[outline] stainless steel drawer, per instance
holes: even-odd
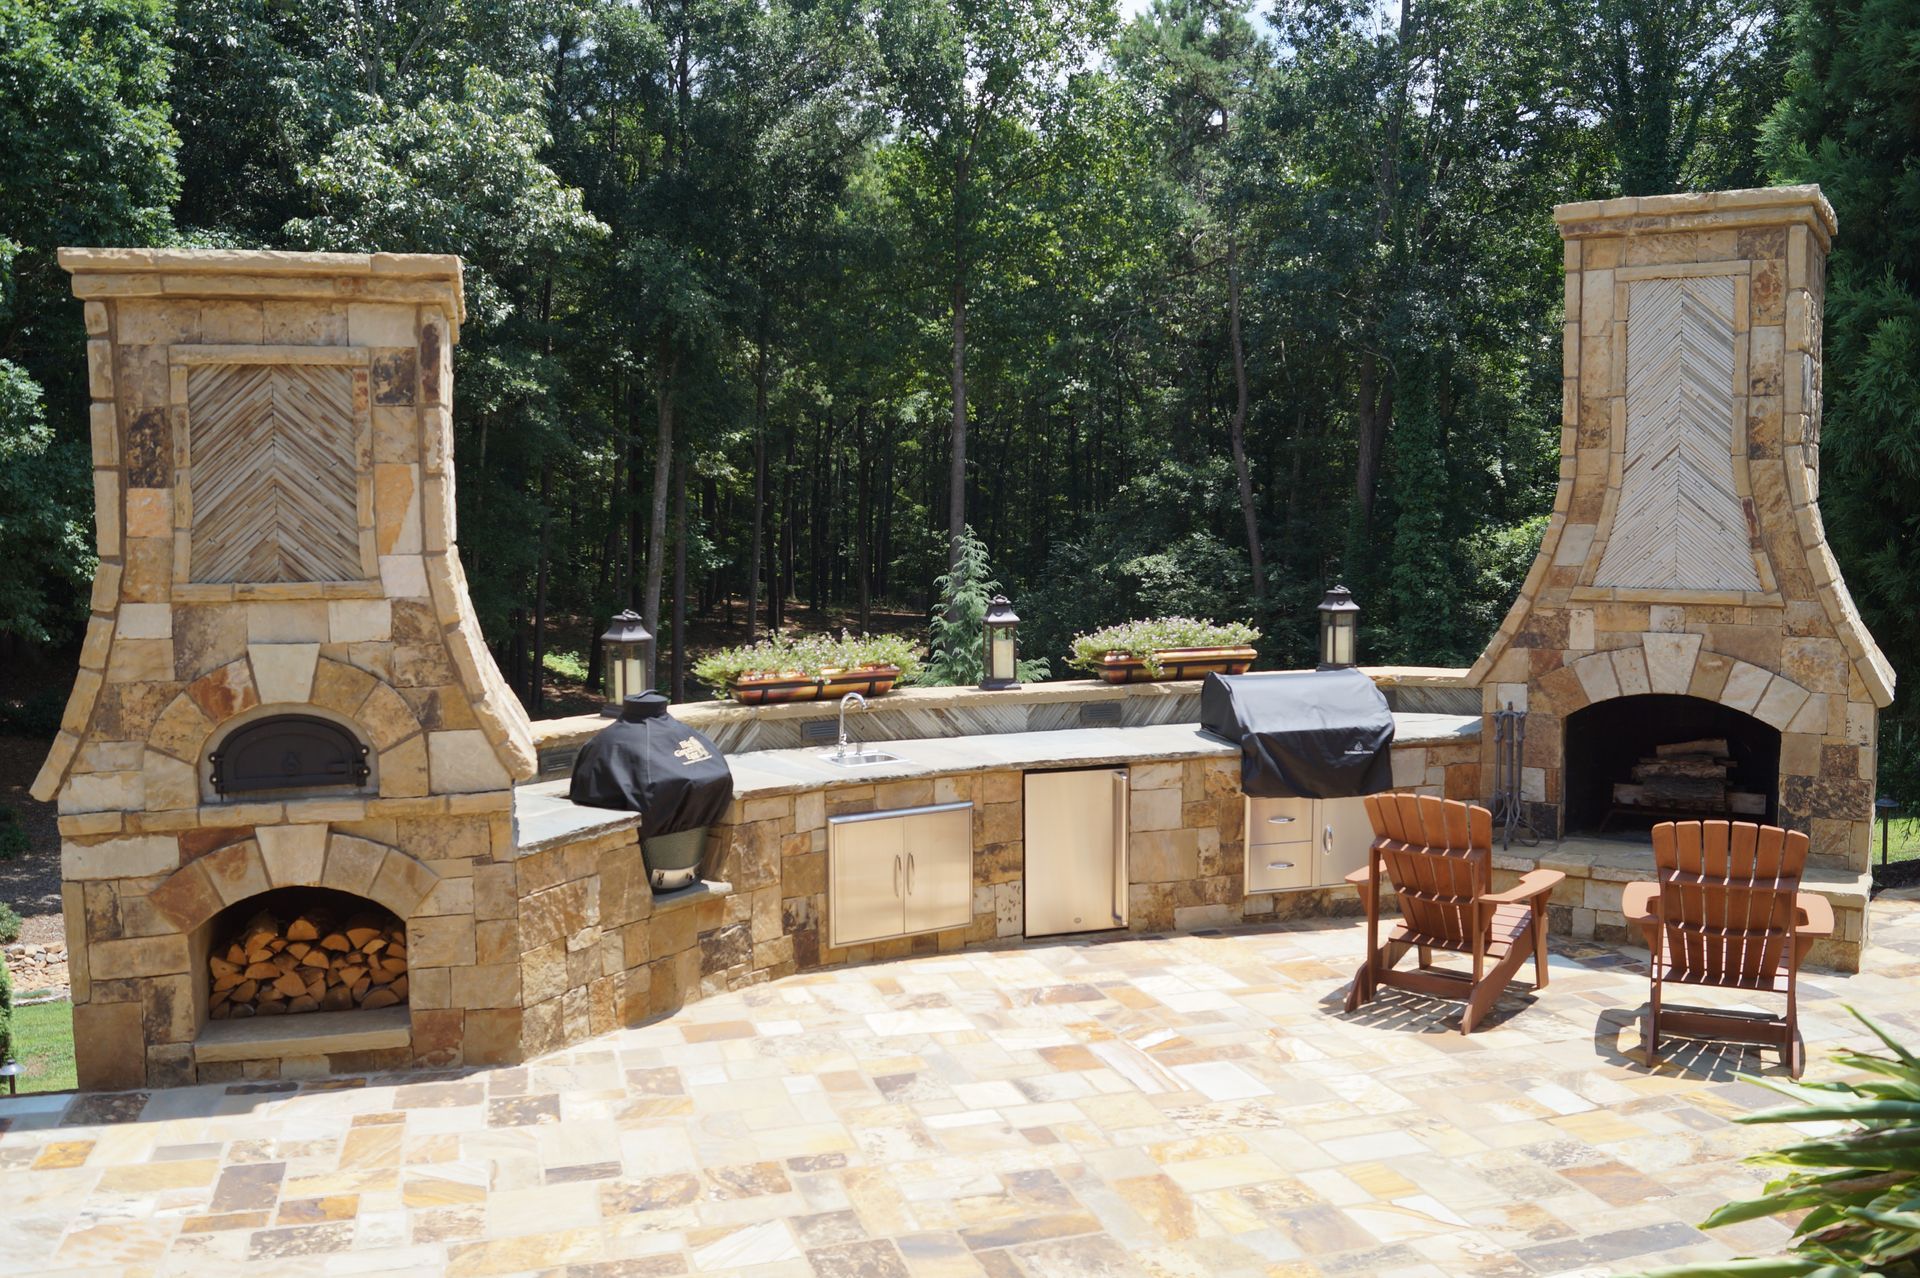
[[[1249,894],[1312,886],[1313,882],[1314,846],[1311,842],[1249,844],[1246,849],[1245,890]]]
[[[1311,841],[1314,835],[1313,822],[1313,800],[1304,798],[1248,798],[1246,840],[1249,846],[1260,844],[1284,844]]]

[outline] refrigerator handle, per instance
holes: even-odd
[[[913,892],[914,872],[915,866],[913,854],[909,851],[906,862],[906,891],[909,895]]]
[[[893,889],[896,897],[902,896],[902,859],[900,855],[895,855],[894,863]]]
[[[1130,792],[1128,771],[1121,769],[1114,772],[1113,855],[1114,859],[1112,912],[1115,924],[1124,925],[1127,920],[1128,881],[1127,856]]]

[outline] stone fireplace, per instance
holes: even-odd
[[[1893,699],[1893,673],[1857,614],[1824,536],[1818,504],[1823,270],[1836,219],[1816,186],[1621,199],[1560,206],[1555,214],[1565,245],[1566,289],[1561,477],[1551,522],[1519,597],[1468,677],[1483,693],[1483,788],[1491,798],[1494,711],[1510,706],[1528,714],[1520,790],[1531,825],[1547,839],[1693,816],[1772,821],[1810,834],[1815,861],[1837,871],[1866,872],[1874,792],[1877,711]]]
[[[521,1030],[511,785],[535,772],[529,726],[480,639],[454,541],[450,357],[463,311],[460,262],[444,256],[65,249],[59,257],[85,307],[100,564],[79,671],[58,737],[33,792],[58,801],[80,1085],[102,1089],[514,1056]],[[246,954],[250,921],[309,922]],[[234,1014],[233,991],[244,988],[252,1011]]]

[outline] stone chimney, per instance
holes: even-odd
[[[207,954],[255,899],[278,889],[327,889],[379,907],[407,926],[412,998],[373,1030],[311,1047],[309,1063],[347,1052],[361,1066],[488,1058],[490,1040],[518,1030],[488,1027],[483,1009],[519,999],[456,998],[453,987],[476,985],[475,931],[490,866],[512,857],[511,786],[536,770],[528,722],[481,641],[454,540],[450,357],[463,313],[460,261],[441,256],[74,249],[59,254],[86,312],[99,561],[81,664],[58,737],[32,792],[58,801],[81,1085],[93,1088],[237,1077],[245,1046],[209,1047]]]
[[[1687,737],[1729,741],[1735,764],[1729,811],[1696,814],[1772,821],[1810,833],[1817,859],[1865,871],[1875,778],[1876,713],[1893,699],[1894,675],[1861,621],[1826,542],[1818,504],[1822,317],[1825,261],[1836,218],[1816,186],[1613,199],[1558,207],[1566,274],[1561,476],[1550,526],[1517,601],[1471,671],[1487,713],[1483,785],[1490,795],[1494,710],[1510,705],[1528,712],[1522,791],[1533,826],[1547,838],[1632,819],[1638,796],[1627,768],[1635,757]]]

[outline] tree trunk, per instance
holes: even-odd
[[[1390,377],[1382,378],[1378,357],[1370,350],[1361,356],[1357,412],[1358,442],[1355,478],[1355,526],[1363,535],[1370,524],[1380,467],[1391,417],[1393,393]]]
[[[544,709],[544,660],[546,641],[550,569],[550,540],[552,461],[546,461],[542,464],[540,486],[541,509],[534,624],[532,671],[528,709],[537,715]]]
[[[674,586],[672,602],[672,660],[670,681],[672,702],[685,702],[685,674],[687,663],[686,619],[688,514],[686,473],[688,459],[683,456],[673,470],[673,502],[675,510],[674,555]]]
[[[1231,423],[1230,440],[1250,560],[1253,601],[1257,609],[1265,603],[1265,574],[1259,524],[1245,439],[1249,396],[1242,327],[1241,284],[1237,253],[1237,240],[1230,231],[1228,244],[1229,328],[1236,400]]]
[[[952,416],[950,441],[949,514],[950,568],[958,566],[966,524],[967,393],[965,363],[965,337],[968,294],[964,268],[958,268],[952,291]]]
[[[656,366],[658,379],[657,394],[658,429],[651,502],[651,513],[647,551],[643,619],[647,629],[657,635],[659,631],[660,601],[666,554],[666,529],[674,439],[674,377],[679,360],[679,351],[664,333],[659,340]],[[655,672],[649,669],[646,682],[653,684]]]
[[[765,320],[763,316],[757,340],[754,380],[753,455],[754,483],[746,606],[746,644],[756,642],[765,531],[765,515],[767,464],[765,432],[766,424],[768,357]]]
[[[857,596],[860,629],[864,633],[871,631],[871,524],[873,461],[868,436],[866,406],[863,401],[855,407],[856,473],[857,496],[856,503],[856,546]]]

